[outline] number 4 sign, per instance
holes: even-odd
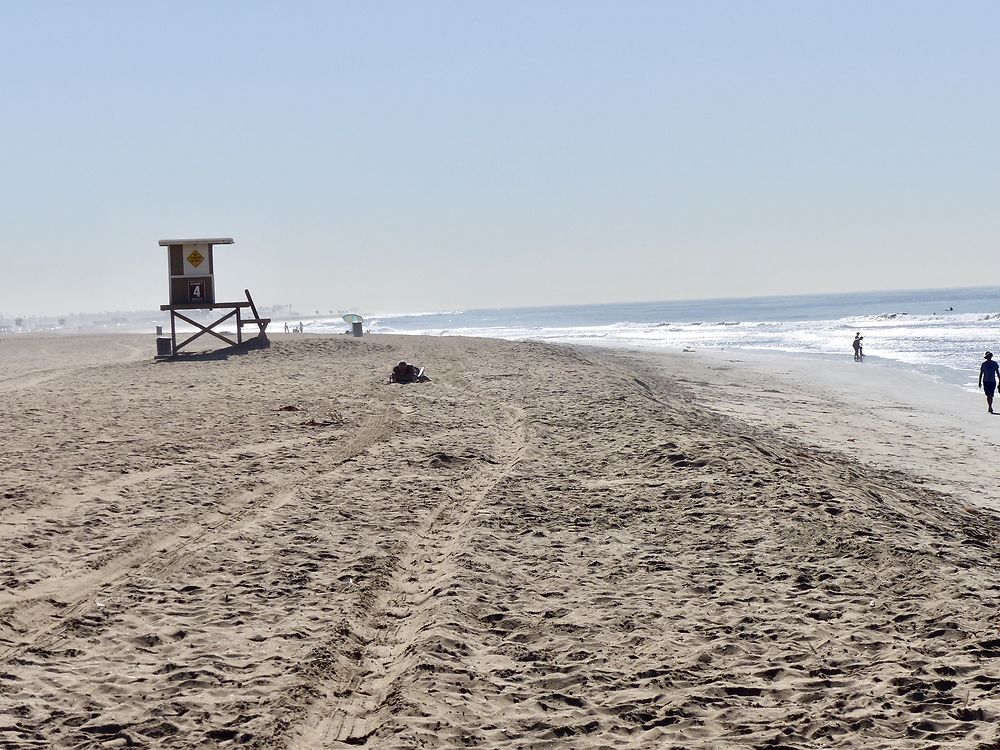
[[[200,303],[204,301],[206,297],[206,281],[192,281],[188,283],[189,289],[189,301],[191,304]]]

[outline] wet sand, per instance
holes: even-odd
[[[995,494],[976,492],[971,476],[993,482],[991,457],[978,448],[993,430],[974,395],[970,410],[909,419],[867,381],[824,381],[728,355],[644,355],[461,338],[277,336],[269,349],[154,363],[151,336],[7,337],[0,343],[0,413],[5,428],[0,507],[0,747],[315,748],[377,747],[756,748],[987,748],[1000,743],[1000,565]],[[388,370],[401,357],[427,367],[432,383],[387,385]]]

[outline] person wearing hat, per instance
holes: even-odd
[[[984,361],[981,365],[979,377],[979,385],[984,391],[988,404],[988,410],[991,415],[994,411],[992,406],[995,392],[997,387],[998,371],[1000,371],[1000,365],[994,361],[992,352],[987,351],[984,356]]]

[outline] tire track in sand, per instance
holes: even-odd
[[[87,370],[106,368],[108,364],[123,365],[147,359],[151,353],[151,348],[143,347],[115,342],[114,347],[118,349],[125,349],[128,354],[113,356],[108,354],[84,363],[68,365],[64,367],[33,369],[0,378],[0,393],[28,389]],[[52,347],[42,348],[37,357],[59,359],[59,352],[51,353]]]
[[[316,476],[347,461],[387,435],[391,426],[390,409],[386,408],[370,417],[349,438],[339,437],[336,448],[324,463],[323,469],[315,469],[304,475],[282,475],[274,478],[264,486],[238,496],[161,536],[154,537],[147,533],[140,534],[111,553],[99,568],[70,578],[43,581],[32,589],[0,602],[0,641],[15,639],[0,655],[0,664],[28,650],[49,647],[63,638],[75,619],[95,605],[98,600],[111,601],[121,594],[120,590],[132,575],[157,576],[180,567],[197,549],[228,529],[247,522],[254,515],[274,511],[291,501],[299,488],[314,480]]]
[[[449,589],[454,557],[463,549],[484,501],[518,464],[526,441],[527,422],[522,408],[507,405],[497,421],[496,462],[488,463],[458,485],[459,490],[437,505],[409,540],[385,589],[366,603],[357,622],[342,622],[335,635],[313,651],[322,652],[331,670],[313,686],[320,694],[307,709],[304,718],[290,730],[286,745],[293,750],[313,750],[366,744],[389,717],[391,709],[384,706],[392,691],[394,681],[408,670],[407,653],[412,651],[420,633],[435,616],[435,606]],[[365,643],[358,651],[357,641]],[[329,658],[332,651],[340,658]]]
[[[116,493],[139,485],[147,481],[173,476],[182,470],[190,472],[193,467],[189,462],[179,466],[174,464],[141,471],[133,471],[124,476],[84,485],[43,500],[30,508],[4,515],[0,522],[0,540],[19,533],[23,528],[60,519],[75,512],[79,506],[97,495]],[[239,445],[213,455],[218,458],[243,456],[252,457],[270,453],[279,448],[291,448],[314,441],[313,437],[293,438],[256,445]]]

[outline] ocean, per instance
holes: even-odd
[[[365,329],[373,333],[470,336],[656,350],[677,349],[751,350],[825,359],[853,359],[851,343],[857,331],[864,337],[865,366],[894,366],[911,368],[939,380],[974,390],[985,349],[1000,350],[1000,287],[696,300],[638,303],[394,313],[363,313]],[[343,333],[349,326],[337,316],[305,320],[304,333]]]

